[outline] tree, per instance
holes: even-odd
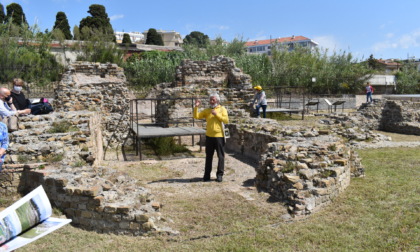
[[[397,72],[396,76],[397,80],[397,86],[396,90],[398,94],[412,94],[419,93],[420,91],[420,74],[417,69],[417,65],[416,64],[412,62],[407,62],[409,63],[405,63],[401,69],[401,71]]]
[[[60,11],[61,12],[57,12],[56,16],[56,20],[54,25],[53,30],[57,29],[62,31],[61,32],[64,34],[65,39],[69,40],[73,38],[72,37],[70,30],[70,26],[68,22],[68,20],[65,13]]]
[[[5,25],[8,29],[3,29],[3,33],[0,32],[0,82],[5,83],[18,76],[28,82],[33,82],[37,84],[46,84],[59,79],[63,70],[50,50],[51,38],[50,34],[43,34],[36,26],[25,28],[23,33],[15,33],[14,29],[18,27],[15,25],[10,25],[13,29],[10,29],[8,24],[0,24],[0,30]]]
[[[205,48],[210,42],[210,40],[208,36],[198,31],[194,31],[192,32],[184,38],[184,44],[189,45],[195,45],[201,48]]]
[[[124,32],[123,37],[122,43],[125,44],[132,44],[131,38],[130,38],[129,34],[125,33]]]
[[[19,26],[19,27],[23,25],[23,24],[28,25],[26,18],[21,6],[19,4],[15,3],[10,3],[12,4],[7,5],[6,9],[7,11],[6,22],[10,23],[10,22],[15,25]]]
[[[148,31],[146,40],[146,44],[153,45],[159,45],[163,46],[164,45],[163,40],[160,34],[157,33],[156,29],[152,28],[151,27]]]
[[[80,30],[78,26],[76,24],[73,28],[73,32],[74,38],[75,40],[79,40],[81,39],[80,36]]]
[[[92,16],[84,18],[80,21],[79,30],[83,32],[81,32],[81,39],[88,40],[96,34],[100,34],[104,35],[104,37],[108,42],[115,41],[115,37],[113,29],[107,14],[104,5],[94,4],[89,7],[89,12]],[[85,33],[82,31],[89,31],[88,33],[86,32]],[[88,30],[83,28],[90,28]]]
[[[4,7],[0,2],[0,24],[2,24],[5,20],[5,16]]]
[[[370,69],[377,70],[384,70],[384,66],[383,65],[379,63],[377,59],[373,57],[372,53],[367,61],[368,65],[368,66]]]

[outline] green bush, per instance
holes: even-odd
[[[160,156],[164,156],[171,155],[176,153],[189,152],[189,151],[184,145],[180,145],[176,143],[173,137],[156,137],[158,138],[154,138],[146,139],[145,144],[152,148],[156,155]]]
[[[50,52],[51,34],[46,34],[40,33],[37,27],[19,27],[11,25],[0,24],[0,82],[7,82],[18,77],[23,79],[27,82],[32,82],[38,84],[44,84],[59,80],[63,69],[58,63],[55,58]],[[15,30],[19,30],[21,32],[16,32]]]

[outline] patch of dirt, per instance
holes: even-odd
[[[276,212],[278,216],[288,219],[286,207],[280,202],[274,199],[267,193],[258,191],[255,186],[256,168],[258,163],[250,159],[239,154],[225,153],[225,173],[223,177],[223,182],[216,182],[216,175],[218,158],[216,153],[214,154],[211,181],[207,182],[202,181],[204,173],[205,159],[205,155],[204,148],[200,153],[198,145],[190,148],[194,157],[186,157],[163,160],[154,160],[134,161],[139,157],[131,157],[132,162],[126,162],[108,161],[108,165],[111,165],[117,169],[124,170],[127,164],[134,169],[139,169],[139,172],[133,176],[137,179],[141,180],[143,186],[150,189],[156,200],[164,204],[173,199],[191,199],[199,197],[205,198],[214,195],[225,195],[232,193],[239,195],[245,200],[261,209]],[[167,173],[151,179],[141,175],[142,166],[157,167],[156,169],[167,171]]]

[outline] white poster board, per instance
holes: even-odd
[[[52,208],[48,198],[42,186],[40,186],[1,212],[0,213],[0,252],[5,251],[11,251],[23,246],[40,238],[46,235],[71,222],[71,219],[63,219],[51,217],[52,212]]]

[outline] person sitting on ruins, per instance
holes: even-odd
[[[29,100],[27,99],[26,99],[25,95],[22,91],[23,85],[24,87],[24,82],[23,80],[19,78],[15,78],[13,81],[13,88],[11,91],[11,93],[13,104],[17,110],[22,110],[30,108],[31,104]]]
[[[2,122],[6,124],[10,132],[18,129],[18,120],[17,116],[23,114],[23,115],[31,113],[31,109],[29,109],[17,110],[13,104],[13,99],[12,99],[10,90],[6,88],[2,87],[0,89],[0,115],[2,119]]]
[[[263,89],[260,85],[254,87],[255,93],[253,100],[251,104],[254,105],[256,102],[256,108],[255,106],[256,113],[256,115],[259,119],[260,115],[260,108],[264,109],[263,110],[263,118],[266,118],[266,114],[267,104],[266,95]]]
[[[0,122],[0,171],[1,173],[2,169],[6,154],[6,150],[8,149],[9,143],[8,131],[7,127],[4,123]]]
[[[217,179],[218,182],[222,182],[224,173],[224,148],[225,144],[224,133],[223,129],[225,124],[229,123],[228,114],[226,108],[220,105],[220,98],[218,94],[211,94],[209,102],[210,102],[210,108],[207,108],[200,112],[199,113],[198,108],[201,104],[201,100],[196,100],[195,103],[193,118],[198,119],[206,119],[207,126],[206,127],[206,141],[205,145],[206,151],[206,155],[205,170],[204,174],[203,181],[210,181],[214,152],[216,151],[218,156]]]

